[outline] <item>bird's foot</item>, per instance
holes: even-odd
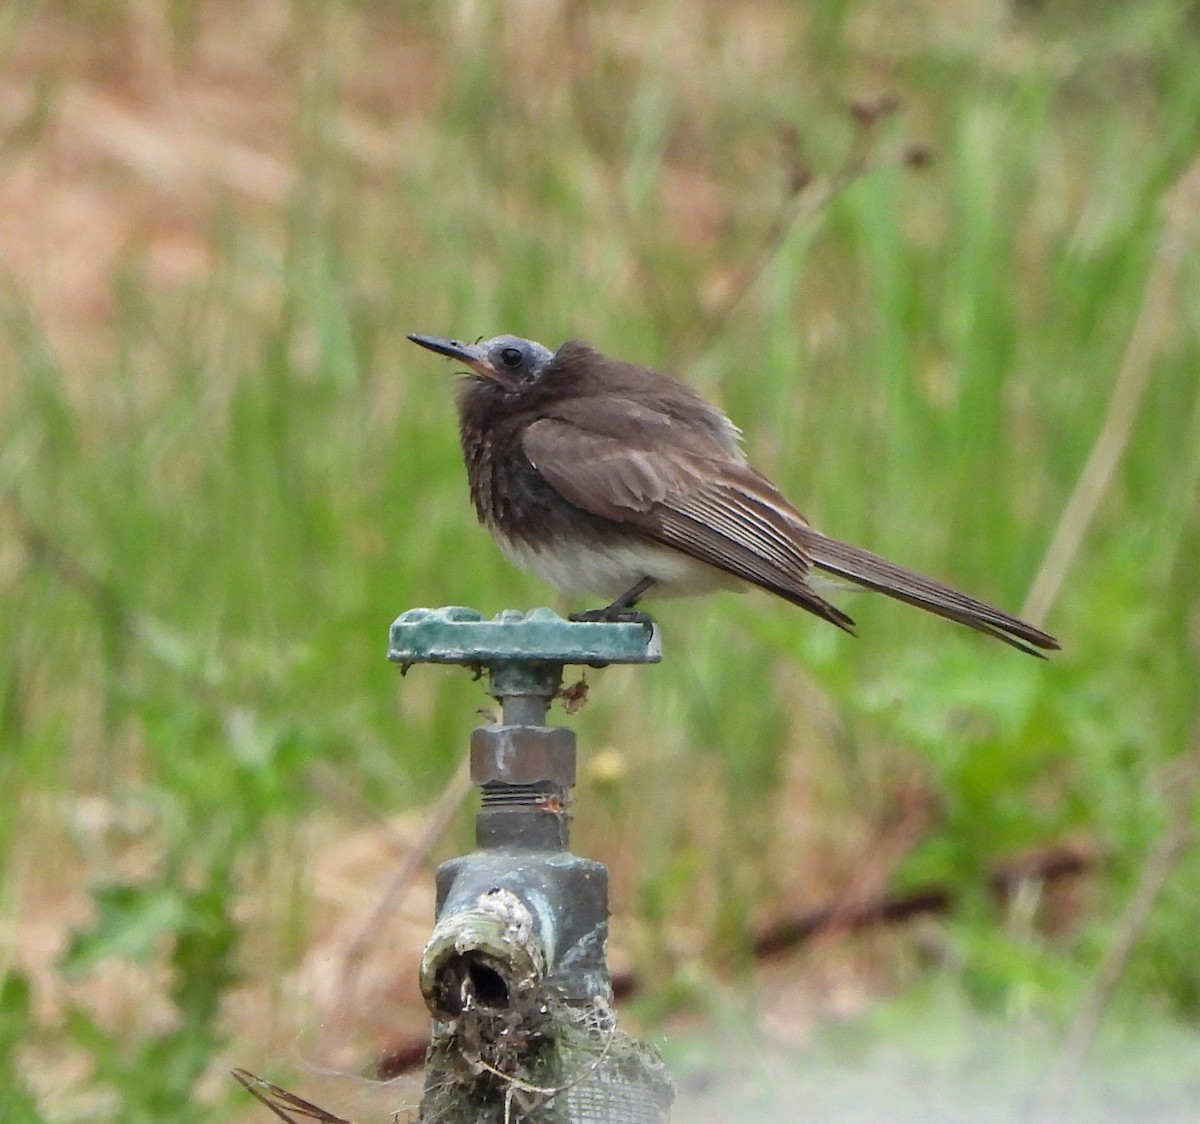
[[[635,623],[640,624],[649,631],[653,630],[654,622],[650,615],[635,609],[610,606],[602,608],[568,614],[568,619],[573,622],[588,623]]]
[[[655,626],[651,617],[647,614],[632,608],[654,583],[654,578],[644,577],[631,588],[603,608],[570,614],[568,619],[574,622],[595,623],[640,623],[649,633],[653,632]]]

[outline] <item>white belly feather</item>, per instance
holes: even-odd
[[[656,584],[646,594],[647,599],[683,596],[724,589],[742,591],[748,587],[739,579],[671,548],[642,544],[617,546],[611,545],[588,548],[558,544],[537,548],[505,536],[493,528],[489,528],[504,555],[517,567],[534,574],[561,591],[572,594],[592,593],[611,598],[617,598],[647,576],[653,578]]]

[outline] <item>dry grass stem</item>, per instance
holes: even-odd
[[[1200,158],[1195,159],[1164,196],[1164,226],[1146,284],[1143,300],[1132,330],[1102,424],[1083,469],[1065,507],[1020,614],[1036,625],[1043,623],[1058,594],[1125,451],[1156,360],[1163,345],[1176,299],[1181,265],[1193,237],[1200,197]]]

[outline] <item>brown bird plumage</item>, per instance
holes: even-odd
[[[532,341],[504,335],[475,344],[417,335],[408,337],[425,348],[463,361],[472,371],[459,388],[460,437],[473,501],[479,517],[511,560],[569,593],[595,592],[615,600],[592,617],[628,611],[643,594],[671,596],[755,584],[852,633],[853,620],[814,590],[810,579],[815,569],[953,620],[1035,655],[1060,645],[1051,635],[991,605],[816,531],[771,482],[749,465],[739,443],[739,432],[724,414],[678,380],[636,364],[610,359],[577,340],[565,343],[554,353]]]

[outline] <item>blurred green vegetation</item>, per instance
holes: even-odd
[[[583,791],[578,849],[612,862],[619,920],[664,1008],[687,1000],[673,928],[688,925],[711,972],[745,964],[748,926],[784,903],[819,904],[855,875],[906,786],[921,789],[934,811],[885,884],[953,886],[958,908],[939,924],[952,955],[888,959],[890,987],[945,973],[986,1009],[1065,1021],[1081,1000],[1150,853],[1168,826],[1200,694],[1200,450],[1199,191],[1178,186],[1200,158],[1200,27],[1191,4],[951,3],[368,4],[199,5],[29,1],[0,19],[7,135],[0,147],[0,186],[11,218],[0,231],[0,732],[8,981],[0,995],[0,1079],[29,1119],[84,1103],[88,1119],[153,1120],[224,1118],[226,1091],[196,1093],[206,1070],[256,1034],[221,1017],[252,927],[279,927],[277,975],[295,967],[307,908],[300,828],[331,804],[348,822],[428,802],[448,780],[484,698],[467,676],[421,668],[402,682],[382,657],[389,619],[411,605],[536,606],[552,594],[506,565],[471,515],[456,443],[451,371],[405,342],[406,332],[587,339],[606,352],[674,370],[729,410],[755,461],[824,529],[1016,609],[1029,589],[1087,462],[1124,369],[1146,364],[1145,391],[1125,403],[1128,436],[1045,621],[1065,650],[1045,665],[884,600],[846,600],[861,629],[856,641],[763,596],[663,606],[664,665],[594,676],[589,705],[572,719],[584,750],[616,748],[624,771]],[[175,1019],[100,1018],[72,999],[53,1017],[36,1017],[23,945],[29,920],[70,892],[93,900],[55,971],[77,975],[113,956],[165,971]],[[1189,850],[1177,864],[1121,975],[1122,1011],[1200,1019],[1200,971],[1193,940],[1200,862]],[[1053,935],[995,904],[987,874],[1005,855],[1083,839],[1102,856],[1071,922]],[[29,1074],[74,1048],[92,1059],[61,1102]],[[63,217],[72,185],[110,231],[106,252]],[[96,276],[94,299],[70,303],[73,267]],[[249,895],[259,907],[249,922],[232,905]],[[813,851],[790,849],[798,819]],[[443,851],[467,845],[466,820]]]

